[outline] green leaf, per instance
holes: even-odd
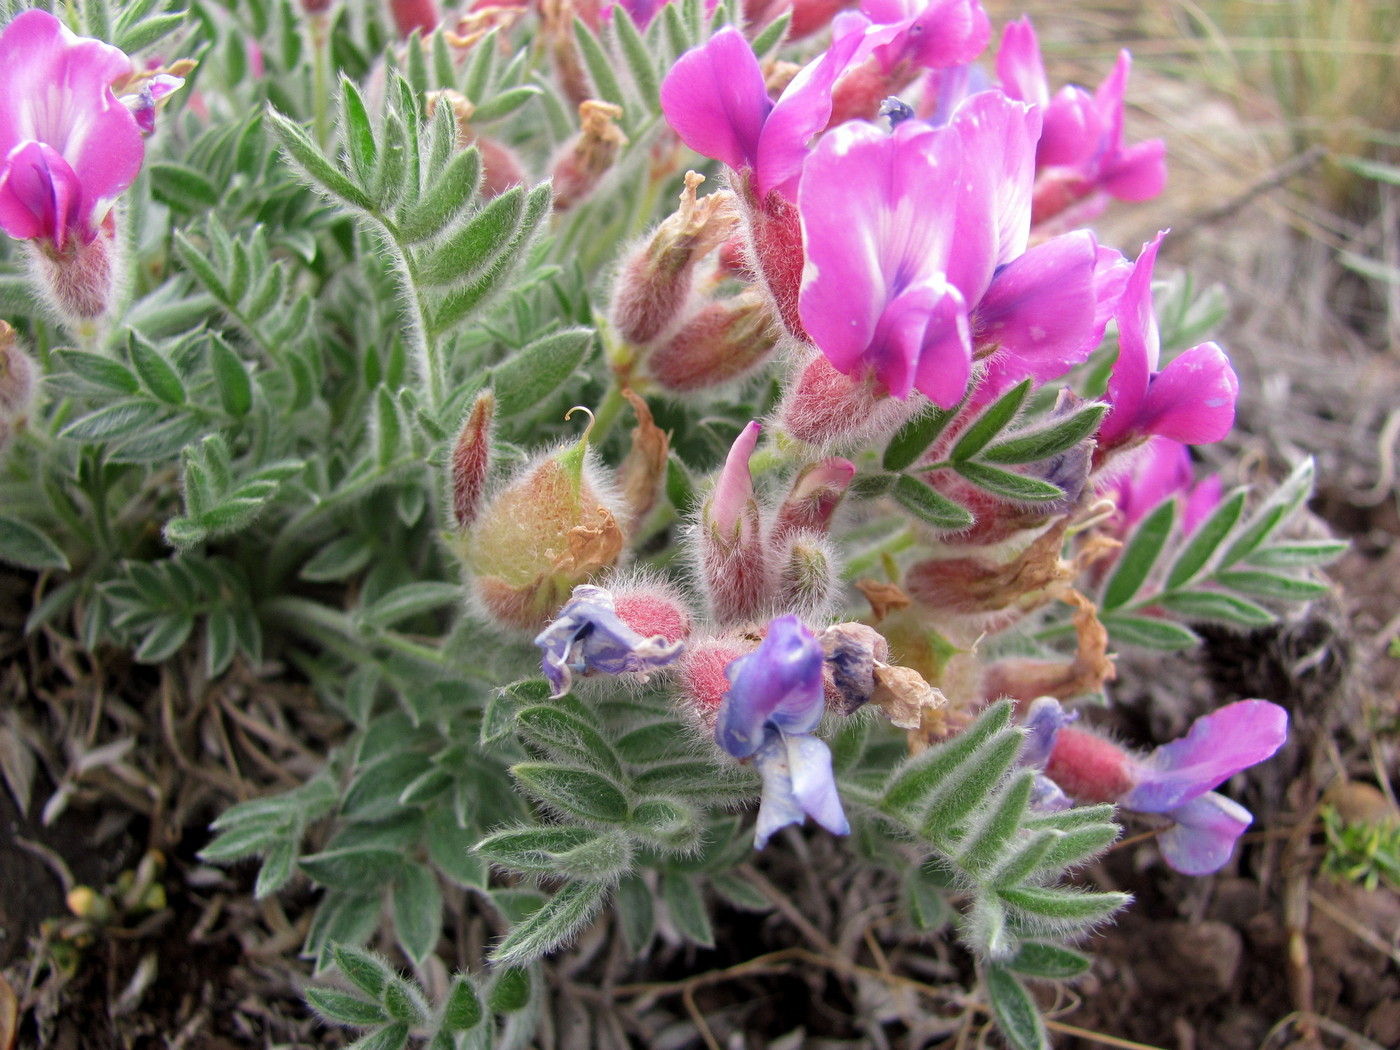
[[[1040,461],[1070,449],[1094,433],[1107,410],[1107,405],[1094,404],[1075,412],[1066,418],[1048,426],[1018,433],[987,448],[981,458],[987,462],[1003,464],[1020,464]]]
[[[502,830],[489,835],[474,847],[474,851],[492,863],[506,869],[526,874],[550,874],[559,870],[563,862],[577,851],[591,849],[605,834],[579,826],[559,826],[555,827],[527,827]]]
[[[493,369],[490,382],[496,396],[499,413],[503,417],[534,408],[575,372],[594,345],[595,334],[591,329],[577,328],[554,333],[535,341]]]
[[[970,760],[974,753],[991,739],[1006,730],[1010,723],[1011,705],[1006,702],[999,702],[992,705],[967,729],[951,740],[929,749],[906,763],[892,774],[882,794],[881,809],[886,813],[910,822],[917,820],[928,800],[955,770]]]
[[[911,866],[904,879],[902,901],[911,922],[917,930],[927,932],[937,931],[947,926],[953,915],[944,891],[926,880],[920,866]]]
[[[660,110],[659,82],[657,76],[654,58],[635,22],[625,8],[619,6],[614,9],[612,27],[628,68],[646,106],[654,113]]]
[[[1331,586],[1318,581],[1262,571],[1233,571],[1217,573],[1214,577],[1215,582],[1232,590],[1269,599],[1288,601],[1305,601],[1327,593]]]
[[[418,864],[408,864],[403,867],[391,891],[391,900],[394,928],[399,945],[415,964],[421,964],[432,952],[438,941],[442,927],[442,898],[437,879],[430,870]]]
[[[634,957],[640,956],[652,939],[655,922],[653,895],[651,889],[639,876],[629,876],[619,881],[616,888],[614,900],[620,927],[628,947]]]
[[[342,74],[340,83],[341,128],[353,170],[360,184],[368,185],[375,166],[377,151],[373,130],[364,102],[353,82]]]
[[[1029,801],[1034,781],[1034,772],[1024,769],[1001,791],[995,807],[984,817],[982,823],[969,837],[959,857],[959,864],[976,876],[990,869],[1000,861],[1020,829],[1021,818]]]
[[[886,471],[899,472],[914,464],[945,429],[957,414],[957,410],[945,410],[929,404],[899,428],[885,449],[882,464]]]
[[[616,755],[597,729],[578,718],[554,707],[536,705],[521,710],[517,717],[517,725],[520,733],[536,744],[555,753],[557,757],[573,760],[590,767],[598,768],[614,776],[621,776],[621,766]]]
[[[76,376],[90,383],[124,394],[137,394],[141,385],[134,373],[114,359],[93,353],[70,349],[56,349],[52,354]]]
[[[372,204],[365,192],[353,183],[336,165],[321,152],[305,131],[270,106],[266,113],[268,125],[277,138],[285,154],[294,167],[298,168],[310,183],[362,211],[371,212]]]
[[[156,350],[137,337],[133,337],[128,347],[137,372],[149,390],[159,399],[173,405],[182,405],[186,399],[186,392],[177,372]]]
[[[82,417],[66,426],[60,433],[60,437],[80,441],[92,441],[109,440],[130,435],[155,423],[167,410],[161,405],[146,399],[126,399],[115,402]]]
[[[516,925],[491,954],[491,961],[500,964],[514,964],[528,962],[559,947],[573,938],[582,926],[592,919],[608,897],[608,885],[600,882],[572,882],[564,885],[544,906]],[[494,1011],[501,1012],[494,1000],[495,992],[493,988],[491,1005]]]
[[[469,222],[440,245],[423,254],[416,271],[417,281],[426,286],[443,286],[459,284],[488,269],[507,246],[518,228],[524,211],[525,193],[523,187],[516,185],[494,198],[472,217]]]
[[[1085,891],[1066,887],[1051,888],[1045,887],[1023,886],[998,890],[1000,899],[1032,923],[1061,928],[1075,928],[1105,920],[1129,902],[1130,896],[1126,893]]]
[[[70,568],[67,558],[59,548],[47,535],[28,523],[6,515],[0,515],[0,561],[35,571],[41,571],[50,569],[66,571]]]
[[[529,973],[524,967],[512,967],[502,971],[493,983],[488,996],[488,1007],[495,1013],[514,1013],[526,1007],[529,1003],[531,982]]]
[[[1216,508],[1207,520],[1201,524],[1175,559],[1167,576],[1167,587],[1174,590],[1181,587],[1196,577],[1207,564],[1238,521],[1242,513],[1246,497],[1245,490],[1238,490]]]
[[[272,821],[259,821],[234,827],[218,835],[196,855],[206,863],[222,864],[236,861],[261,852],[286,833],[284,827]]]
[[[594,88],[593,97],[626,108],[627,102],[613,70],[613,63],[590,28],[579,17],[574,18],[574,36],[581,56],[587,69]]]
[[[1327,564],[1344,554],[1350,546],[1346,541],[1334,540],[1318,540],[1314,541],[1299,541],[1257,549],[1243,560],[1250,565],[1265,568],[1307,568]]]
[[[222,339],[215,339],[210,342],[209,361],[217,389],[220,405],[226,413],[237,418],[245,416],[252,407],[253,394],[251,381],[241,359]]]
[[[956,462],[972,458],[985,447],[1015,419],[1030,390],[1031,380],[1027,379],[1003,395],[983,412],[967,429],[955,444],[948,458]]]
[[[704,947],[713,947],[715,942],[710,920],[703,898],[693,877],[677,872],[668,872],[663,881],[663,896],[668,912],[677,931],[694,943]]]
[[[460,601],[462,594],[461,588],[456,584],[428,581],[423,581],[403,585],[380,597],[360,614],[364,623],[372,627],[386,628],[411,617]]]
[[[984,977],[989,1002],[998,1028],[1014,1050],[1051,1050],[1047,1034],[1039,1009],[1030,995],[1013,974],[1002,966],[992,965],[987,967]]]
[[[1024,502],[1043,502],[1061,499],[1065,496],[1065,491],[1053,484],[976,462],[961,461],[955,464],[955,471],[965,479],[983,489],[1004,498]]]
[[[511,772],[528,792],[556,809],[585,819],[618,824],[628,816],[628,800],[621,787],[609,778],[592,771],[545,763],[519,763],[511,767]]]
[[[367,1034],[349,1045],[345,1050],[402,1050],[407,1045],[410,1029],[409,1023],[403,1021],[399,1021]]]
[[[1154,604],[1194,622],[1223,623],[1249,628],[1266,626],[1276,621],[1276,617],[1266,609],[1245,599],[1215,591],[1196,591],[1184,590],[1166,594],[1155,600]]]
[[[167,660],[181,648],[192,633],[195,621],[192,614],[178,612],[160,616],[135,649],[133,656],[138,663],[158,664]]]
[[[527,84],[515,87],[495,95],[484,102],[473,112],[472,121],[474,125],[502,118],[516,111],[542,92],[537,86]]]
[[[1092,964],[1092,958],[1086,954],[1058,945],[1035,941],[1023,941],[1015,956],[1003,963],[1009,969],[1028,977],[1058,980],[1072,979],[1087,973]]]
[[[237,625],[234,614],[229,608],[217,606],[210,609],[206,618],[205,640],[206,644],[206,672],[211,679],[217,678],[225,672],[231,664],[237,648]]]
[[[472,980],[466,974],[458,974],[454,979],[442,1012],[442,1025],[448,1032],[460,1032],[472,1029],[482,1020],[483,1010],[481,1002]]]
[[[398,875],[404,864],[402,852],[376,848],[347,848],[330,850],[302,857],[298,865],[308,876],[327,887],[358,893],[368,893],[390,882]]]
[[[1145,617],[1122,615],[1103,616],[1102,621],[1115,643],[1123,643],[1167,651],[1172,651],[1190,648],[1199,643],[1200,637],[1188,628],[1166,620]]]
[[[187,15],[183,10],[174,13],[150,15],[133,22],[130,26],[121,29],[115,40],[116,47],[130,55],[141,51],[178,29],[184,24]]]
[[[781,15],[768,24],[752,41],[752,47],[756,55],[762,57],[772,50],[776,48],[783,39],[791,23],[791,11],[784,11]],[[900,469],[891,468],[887,465],[887,469]]]
[[[389,1018],[378,1003],[364,1000],[354,995],[332,989],[312,986],[305,989],[304,993],[308,1004],[324,1019],[333,1024],[346,1027],[368,1027],[386,1022]]]
[[[1298,464],[1290,474],[1249,519],[1248,523],[1233,541],[1220,560],[1220,567],[1226,568],[1252,554],[1265,543],[1312,494],[1314,479],[1314,461],[1309,457]]]
[[[1129,602],[1139,591],[1152,571],[1166,543],[1175,519],[1176,500],[1167,500],[1157,507],[1139,524],[1120,556],[1116,567],[1105,588],[1100,608],[1104,613],[1118,608]]]
[[[166,161],[149,162],[152,195],[161,202],[189,215],[201,215],[218,204],[220,200],[218,191],[206,176],[191,167]]]
[[[896,480],[891,494],[897,503],[921,521],[939,531],[958,531],[973,525],[974,517],[966,509],[934,490],[927,484],[908,475],[900,475]]]
[[[415,243],[437,235],[475,199],[481,180],[481,163],[479,151],[473,146],[454,154],[430,185],[426,193],[411,207],[405,209],[398,225],[399,238],[406,243]]]
[[[988,804],[989,797],[1013,765],[1023,741],[1019,732],[1009,730],[990,739],[962,766],[951,773],[937,788],[929,800],[929,808],[922,826],[922,835],[936,843],[958,836],[972,815]]]
[[[300,569],[299,577],[310,581],[319,582],[343,580],[357,573],[367,565],[375,552],[375,546],[362,536],[346,536],[333,541],[322,548]]]
[[[338,944],[331,947],[331,956],[336,966],[349,981],[363,992],[376,1000],[380,998],[387,983],[395,974],[383,961],[373,954],[356,948]]]

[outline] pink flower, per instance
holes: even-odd
[[[1210,341],[1184,351],[1159,372],[1160,336],[1153,305],[1151,285],[1152,272],[1164,232],[1144,247],[1132,270],[1115,314],[1119,330],[1119,355],[1108,384],[1106,398],[1112,406],[1099,431],[1100,446],[1105,449],[1147,435],[1159,435],[1187,444],[1204,444],[1222,440],[1233,425],[1239,383],[1221,347]]]
[[[64,252],[73,240],[89,245],[97,236],[117,197],[133,183],[143,161],[142,129],[135,114],[114,95],[111,85],[125,80],[133,72],[129,58],[117,48],[94,39],[77,37],[52,15],[39,9],[20,13],[0,34],[0,64],[7,82],[0,103],[0,226],[15,239],[48,241],[57,252]]]
[[[974,349],[999,350],[1038,359],[1083,359],[1095,319],[1097,247],[1088,233],[1069,235],[1028,250],[1032,157],[1040,120],[1036,110],[989,91],[967,99],[944,128],[904,120],[888,135],[870,124],[846,124],[826,136],[806,164],[799,199],[807,261],[799,301],[800,320],[813,341],[836,369],[853,377],[871,371],[893,397],[903,399],[915,388],[941,407],[950,408],[962,398],[971,375]]]
[[[1165,500],[1179,495],[1185,497],[1181,518],[1182,534],[1189,535],[1221,503],[1222,485],[1219,475],[1211,475],[1197,485],[1188,446],[1164,437],[1153,437],[1148,441],[1128,472],[1114,479],[1106,491],[1117,503],[1122,519],[1122,531],[1126,532]]]
[[[1112,73],[1092,95],[1082,88],[1067,85],[1051,98],[1036,36],[1028,17],[1006,26],[996,64],[1003,91],[1010,97],[1040,106],[1044,122],[1036,157],[1037,179],[1035,222],[1042,222],[1075,202],[1097,193],[1128,201],[1145,201],[1160,193],[1166,181],[1165,146],[1160,138],[1128,147],[1123,144],[1124,95],[1131,64],[1129,52],[1122,51]]]
[[[1142,757],[1091,731],[1069,725],[1074,716],[1064,714],[1055,700],[1038,699],[1026,721],[1032,737],[1026,760],[1032,765],[1044,761],[1045,775],[1072,797],[1082,802],[1115,802],[1131,810],[1163,814],[1174,822],[1158,841],[1164,858],[1171,867],[1186,874],[1201,875],[1217,871],[1228,861],[1236,840],[1253,820],[1248,810],[1212,790],[1235,774],[1271,757],[1287,739],[1288,713],[1276,704],[1257,699],[1235,702],[1196,720],[1184,736]]]

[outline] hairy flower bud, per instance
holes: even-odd
[[[709,304],[690,316],[673,336],[646,356],[646,368],[654,380],[668,392],[680,394],[712,388],[746,375],[766,360],[777,343],[778,332],[768,303],[751,293],[742,294]]]
[[[771,568],[768,546],[763,535],[761,517],[749,469],[749,460],[758,442],[760,424],[750,422],[735,441],[711,493],[702,508],[697,542],[702,582],[707,594],[712,619],[721,625],[756,619],[771,601]]]
[[[616,105],[594,99],[587,99],[578,106],[581,130],[572,143],[565,146],[552,167],[555,212],[563,212],[588,196],[614,164],[622,148],[629,141],[616,122],[622,117],[622,109]]]
[[[464,422],[454,445],[451,464],[452,506],[454,518],[459,529],[469,527],[476,519],[490,469],[491,428],[495,409],[495,397],[489,390],[479,395],[470,413]]]
[[[620,337],[633,344],[646,344],[662,336],[681,319],[691,293],[697,263],[729,238],[739,222],[732,195],[726,191],[709,194],[700,202],[695,191],[705,178],[694,171],[687,172],[678,210],[662,222],[648,239],[635,247],[625,256],[614,284],[609,320]]]
[[[712,735],[716,727],[719,707],[730,685],[725,669],[736,660],[756,648],[753,641],[729,637],[708,637],[690,641],[678,665],[679,702],[685,714],[695,722],[707,735]]]
[[[637,416],[638,424],[631,434],[632,445],[618,472],[618,485],[628,512],[627,533],[634,533],[654,505],[665,477],[669,453],[669,438],[655,423],[647,403],[631,389],[623,389],[622,394],[632,406]]]
[[[777,408],[778,423],[792,438],[817,447],[844,447],[869,446],[891,436],[917,406],[913,399],[903,401],[886,396],[877,388],[878,384],[870,375],[854,378],[837,371],[824,356],[816,355],[801,367]]]
[[[774,528],[775,539],[781,539],[791,531],[806,530],[822,534],[828,530],[834,513],[856,471],[855,465],[848,460],[838,457],[830,457],[804,467],[794,481],[791,491],[779,509]]]
[[[615,564],[623,548],[623,535],[615,514],[620,508],[590,457],[585,436],[578,443],[553,454],[537,458],[483,508],[465,540],[463,556],[475,574],[475,591],[489,617],[514,628],[538,630],[568,597],[574,587]]]
[[[436,27],[440,19],[435,0],[389,0],[389,6],[392,17],[401,37],[407,40],[415,31],[427,35]]]
[[[839,563],[834,547],[825,536],[812,531],[798,530],[787,535],[784,543],[777,545],[782,554],[778,557],[778,605],[808,619],[820,619],[839,591]]]
[[[4,321],[0,321],[0,421],[11,422],[25,418],[32,406],[37,390],[35,365],[18,345],[14,328]]]

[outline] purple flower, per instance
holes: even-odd
[[[1153,437],[1148,440],[1132,463],[1128,472],[1113,479],[1105,492],[1117,503],[1122,520],[1122,531],[1126,532],[1166,499],[1181,496],[1185,497],[1181,517],[1182,535],[1190,535],[1221,502],[1222,484],[1219,475],[1211,475],[1196,485],[1189,447],[1165,437]]]
[[[945,409],[961,400],[971,374],[974,347],[987,354],[1000,350],[1029,360],[1082,359],[1095,320],[1097,247],[1087,232],[1056,239],[1028,251],[1032,153],[1040,122],[1034,109],[988,91],[964,101],[945,128],[904,121],[887,135],[872,125],[852,122],[826,135],[806,164],[798,200],[807,258],[799,302],[802,324],[833,367],[851,376],[870,371],[900,400],[916,389]]]
[[[129,187],[139,171],[144,155],[141,127],[135,114],[114,95],[111,86],[131,75],[131,62],[121,50],[97,40],[77,37],[52,15],[38,9],[22,12],[0,34],[0,63],[6,82],[0,105],[0,229],[17,239],[48,241],[58,253],[65,251],[74,237],[82,244],[92,243],[117,197]],[[150,85],[153,107],[155,91],[166,84]]]
[[[682,653],[685,645],[680,641],[671,642],[661,635],[644,637],[627,625],[617,614],[613,596],[605,589],[590,585],[581,585],[574,588],[572,595],[559,614],[533,641],[543,652],[542,671],[552,686],[552,698],[562,697],[571,690],[574,676],[637,674],[645,676],[674,662]]]
[[[730,685],[720,704],[715,735],[718,745],[736,758],[752,758],[764,782],[756,831],[755,848],[762,848],[777,829],[810,816],[833,834],[847,834],[850,828],[841,806],[832,773],[830,752],[825,743],[811,735],[824,713],[823,652],[821,645],[797,617],[789,615],[772,620],[758,649],[732,662],[725,671]]]
[[[873,34],[867,33],[869,21],[855,12],[844,12],[834,19],[832,45],[796,75],[775,103],[770,97],[757,58],[739,29],[726,26],[702,45],[684,53],[661,84],[662,109],[668,123],[692,150],[722,162],[738,173],[751,172],[759,202],[774,191],[793,199],[810,139],[825,127],[832,111],[831,89],[842,72],[868,55],[872,47],[893,35],[897,27],[882,27]]]
[[[1186,874],[1199,875],[1217,871],[1228,861],[1235,841],[1253,820],[1250,812],[1212,790],[1237,773],[1272,756],[1286,740],[1288,717],[1284,708],[1258,699],[1235,702],[1195,721],[1184,737],[1162,746],[1142,758],[1103,737],[1069,725],[1053,700],[1036,701],[1026,722],[1032,736],[1027,751],[1031,765],[1044,754],[1045,774],[1069,795],[1090,802],[1116,802],[1131,810],[1162,814],[1174,823],[1158,840],[1164,858],[1171,867]]]
[[[1159,435],[1187,444],[1204,444],[1222,440],[1233,425],[1239,382],[1222,349],[1211,341],[1184,351],[1159,372],[1160,336],[1153,306],[1151,280],[1157,252],[1164,237],[1164,231],[1144,247],[1129,276],[1115,314],[1119,330],[1119,354],[1108,383],[1106,398],[1112,406],[1099,431],[1100,447],[1107,448],[1147,435]]]
[[[1166,178],[1164,143],[1158,139],[1125,148],[1123,141],[1124,96],[1131,63],[1129,52],[1122,51],[1112,73],[1092,96],[1080,87],[1067,86],[1051,97],[1036,36],[1028,17],[1007,25],[995,65],[1003,90],[1009,97],[1037,105],[1043,110],[1043,131],[1037,147],[1036,168],[1041,177],[1037,185],[1036,222],[1042,221],[1078,200],[1098,192],[1126,201],[1145,201],[1161,192]]]

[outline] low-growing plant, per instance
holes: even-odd
[[[1190,449],[1229,432],[1239,386],[1223,350],[1204,339],[1221,295],[1153,277],[1161,235],[1130,257],[1098,242],[1085,224],[1111,202],[1150,200],[1165,177],[1161,143],[1123,140],[1126,52],[1096,91],[1048,86],[1028,20],[1004,27],[990,91],[969,89],[992,27],[972,0],[899,14],[740,10],[735,3],[474,9],[440,22],[430,9],[233,0],[168,12],[153,0],[95,0],[67,26],[45,11],[6,12],[7,125],[0,224],[8,234],[0,283],[0,558],[39,575],[28,623],[156,665],[195,646],[210,678],[276,658],[345,722],[345,740],[308,781],[224,811],[201,857],[219,865],[256,857],[258,899],[302,878],[321,890],[303,951],[343,985],[312,984],[306,998],[326,1021],[363,1031],[357,1047],[525,1045],[547,991],[539,963],[607,911],[634,955],[666,927],[698,946],[721,940],[709,902],[768,908],[745,871],[755,847],[784,850],[780,830],[811,820],[903,887],[897,907],[912,928],[962,940],[1001,1035],[1016,1048],[1048,1045],[1042,1010],[1026,981],[1072,981],[1091,961],[1072,945],[1128,902],[1072,876],[1117,840],[1116,807],[1155,815],[1162,860],[1193,875],[1225,866],[1251,814],[1213,789],[1283,744],[1287,715],[1263,699],[1229,704],[1146,756],[1074,721],[1107,696],[1119,647],[1189,650],[1202,623],[1252,630],[1326,590],[1314,572],[1343,549],[1296,526],[1314,483],[1306,460],[1268,492],[1195,480]],[[504,930],[475,971],[455,974],[439,1003],[368,944],[422,968],[441,946],[447,901],[460,899]],[[72,95],[58,114],[40,105],[56,83]]]

